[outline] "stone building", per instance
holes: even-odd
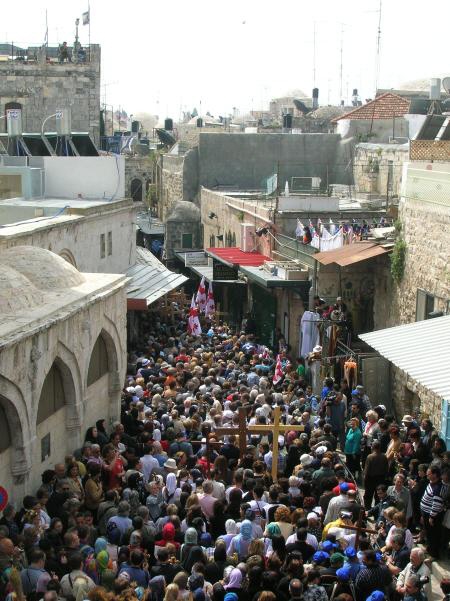
[[[103,417],[109,423],[119,417],[121,390],[126,368],[125,276],[109,274],[83,274],[57,255],[47,250],[28,246],[0,249],[0,480],[12,499],[18,501],[26,494],[39,486],[41,472],[52,467],[82,443],[85,430]]]
[[[125,192],[127,197],[132,199],[136,202],[146,201],[150,187],[154,181],[154,163],[152,158],[147,156],[125,156]]]
[[[167,260],[170,261],[174,258],[173,250],[186,250],[202,248],[201,223],[200,210],[194,203],[180,200],[173,205],[173,209],[166,220],[165,245]]]
[[[72,131],[89,132],[98,144],[100,136],[100,75],[101,53],[100,46],[92,43],[86,63],[60,63],[56,61],[47,61],[44,52],[39,55],[38,60],[23,62],[16,60],[0,61],[0,114],[4,115],[8,108],[22,108],[23,130],[29,132],[40,132],[44,119],[55,113],[58,109],[71,107]],[[48,120],[47,130],[55,131],[54,120]],[[2,128],[6,128],[6,120],[4,120]]]
[[[450,243],[447,233],[450,228],[450,162],[411,161],[404,165],[401,197],[399,205],[399,219],[402,227],[400,236],[406,244],[403,276],[398,284],[391,281],[389,285],[391,302],[387,314],[387,327],[430,319],[435,316],[447,316],[450,311],[450,279],[448,269],[448,258],[450,254]],[[447,430],[448,398],[441,395],[420,377],[413,365],[417,361],[422,365],[428,361],[434,363],[433,357],[448,356],[448,336],[440,347],[438,333],[447,331],[438,327],[434,341],[427,341],[423,348],[424,335],[412,335],[404,352],[411,351],[410,371],[401,360],[397,361],[384,343],[394,343],[391,348],[396,349],[395,340],[390,341],[390,329],[380,333],[380,341],[376,336],[378,332],[366,335],[362,338],[391,361],[392,391],[398,413],[403,414],[418,410],[431,416],[436,426],[442,426],[443,435],[450,435]],[[446,378],[446,373],[436,373],[436,383]],[[401,328],[393,328],[400,331],[395,336],[401,336]],[[439,319],[433,319],[433,326]],[[375,295],[379,294],[377,285]]]

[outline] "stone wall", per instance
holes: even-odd
[[[0,115],[4,114],[6,102],[19,102],[22,106],[23,129],[27,132],[40,132],[43,120],[60,109],[70,107],[72,119],[72,131],[89,132],[98,144],[100,135],[100,46],[93,44],[91,48],[91,62],[77,64],[69,63],[64,64],[40,62],[25,64],[15,61],[0,62]],[[55,120],[50,119],[46,127],[47,131],[55,131]],[[2,130],[7,127],[3,119]]]
[[[266,179],[278,172],[278,185],[283,190],[287,180],[291,184],[291,177],[320,177],[323,185],[327,183],[348,183],[347,163],[341,159],[339,149],[341,138],[335,134],[244,134],[212,134],[201,132],[199,139],[199,184],[208,188],[219,186],[233,187],[239,190],[257,190],[265,187]]]
[[[160,158],[158,194],[158,215],[161,220],[165,221],[167,217],[171,212],[174,205],[177,201],[183,200],[183,167],[184,157],[165,155]]]
[[[399,207],[399,218],[402,224],[402,235],[407,244],[406,261],[404,276],[400,284],[395,286],[394,306],[396,310],[395,319],[397,323],[409,323],[415,321],[416,315],[417,290],[421,289],[435,297],[434,309],[447,311],[447,304],[450,300],[450,274],[448,263],[450,252],[450,239],[447,234],[450,230],[450,207],[409,198],[401,200]]]
[[[36,246],[44,248],[64,257],[81,271],[93,273],[124,273],[135,262],[136,242],[135,227],[134,223],[136,207],[130,200],[106,204],[103,208],[95,207],[95,212],[89,215],[43,221],[41,226],[35,223],[25,224],[16,227],[12,226],[0,228],[0,249],[18,245]],[[105,256],[101,257],[101,250],[102,234],[105,238]],[[111,233],[112,248],[109,255],[108,240],[109,233]]]
[[[371,193],[376,193],[383,196],[388,195],[388,183],[389,185],[389,197],[398,197],[400,194],[403,166],[404,162],[408,160],[409,155],[408,146],[400,146],[393,144],[389,145],[381,144],[363,144],[356,144],[353,170],[356,192]]]
[[[40,328],[29,328],[8,342],[0,340],[0,395],[2,404],[8,416],[16,427],[12,432],[12,443],[10,448],[0,455],[0,480],[15,501],[20,501],[23,495],[38,489],[41,473],[46,469],[53,468],[55,463],[64,460],[64,456],[80,446],[87,428],[95,424],[95,419],[104,418],[110,423],[120,417],[120,396],[126,369],[126,293],[122,282],[120,286],[105,291],[69,310],[58,310],[49,314]],[[39,398],[44,380],[55,361],[60,368],[66,395],[66,406],[40,424],[36,425]],[[87,386],[87,377],[92,350],[100,333],[104,338],[108,353],[109,373],[101,379],[100,386]],[[41,439],[50,433],[50,457],[41,462]]]
[[[438,431],[441,429],[442,407],[442,399],[437,395],[411,378],[403,371],[396,367],[391,365],[392,393],[394,399],[395,409],[398,419],[401,419],[403,415],[415,413],[413,411],[419,411],[423,417],[429,417]]]

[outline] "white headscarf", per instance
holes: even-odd
[[[158,442],[161,441],[161,431],[158,429],[154,429],[153,432],[153,440]]]
[[[170,473],[167,475],[166,482],[166,487],[168,495],[170,496],[174,494],[177,488],[177,481],[176,477],[174,473]]]

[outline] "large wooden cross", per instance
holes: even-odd
[[[246,407],[240,407],[238,411],[239,421],[237,427],[221,427],[214,429],[211,435],[217,437],[234,435],[239,437],[239,446],[241,459],[244,457],[247,445],[247,435],[252,433],[259,434],[263,434],[272,433],[272,466],[271,473],[273,481],[277,482],[278,470],[279,444],[278,439],[279,435],[290,431],[299,432],[303,432],[305,428],[303,424],[290,424],[286,425],[281,423],[281,408],[277,405],[273,411],[273,424],[263,424],[247,425],[247,414]]]
[[[354,547],[357,551],[359,547],[359,541],[361,533],[377,534],[379,533],[375,530],[364,528],[362,526],[363,518],[365,513],[363,508],[361,506],[360,510],[359,515],[356,526],[352,526],[346,525],[341,527],[348,530],[356,531],[356,535]]]

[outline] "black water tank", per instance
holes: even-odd
[[[198,128],[202,128],[203,126],[203,120],[200,116],[197,120],[197,126]]]
[[[136,120],[132,121],[132,133],[138,133],[139,131],[140,126],[140,122]]]
[[[292,115],[288,113],[288,114],[283,115],[283,128],[286,129],[292,129]]]
[[[164,129],[167,131],[172,131],[173,129],[173,120],[170,118],[166,118],[164,124]]]

